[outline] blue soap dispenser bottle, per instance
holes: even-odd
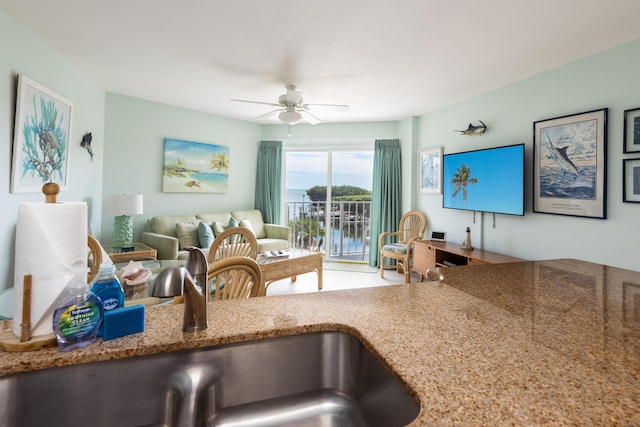
[[[91,287],[91,291],[101,299],[104,312],[112,310],[124,306],[125,295],[121,285],[115,274],[115,266],[108,260],[102,263],[100,267],[98,277]],[[98,336],[102,336],[103,327],[101,324],[98,334]]]
[[[55,333],[58,345],[59,351],[69,351],[87,346],[96,341],[99,327],[102,323],[103,314],[102,307],[102,300],[90,291],[85,277],[77,277],[63,290],[66,294],[57,305],[53,315],[53,329]]]

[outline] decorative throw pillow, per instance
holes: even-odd
[[[198,232],[199,248],[209,248],[213,242],[215,237],[214,238],[214,233],[210,225],[203,222],[200,222],[198,226]]]
[[[212,224],[212,228],[215,236],[217,237],[220,234],[225,231],[226,227],[225,225],[219,222],[215,221]]]
[[[194,221],[190,221],[178,222],[176,225],[176,233],[179,240],[179,249],[182,250],[186,247],[191,246],[199,246],[198,233],[198,229],[200,221],[199,219]]]
[[[251,233],[255,235],[256,234],[254,229],[250,221],[246,219],[240,220],[239,225],[241,227],[242,227],[246,228],[251,231]]]
[[[239,222],[233,217],[232,216],[229,220],[228,224],[226,228],[238,227],[239,226]]]

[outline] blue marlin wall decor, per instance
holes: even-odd
[[[471,123],[469,123],[468,128],[464,130],[453,130],[463,135],[480,135],[486,132],[487,127],[483,122],[479,120],[480,124],[482,125],[476,126]]]
[[[562,143],[562,136],[558,138],[558,144],[554,145],[548,134],[547,137],[548,140],[550,148],[549,147],[550,155],[546,157],[552,159],[556,164],[562,168],[563,174],[567,172],[575,176],[581,174],[577,167],[568,156],[567,151],[568,146],[563,147],[559,147],[559,144]]]

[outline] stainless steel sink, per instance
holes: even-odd
[[[403,386],[355,336],[342,332],[322,332],[246,342],[207,348],[71,366],[0,377],[0,423],[10,426],[65,426],[81,424],[95,426],[309,426],[403,426],[415,419],[420,412],[420,405]]]

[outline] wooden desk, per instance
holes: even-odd
[[[111,259],[114,264],[117,263],[132,261],[153,260],[157,260],[157,250],[139,242],[134,242],[133,250],[128,251],[124,251],[120,248],[116,248],[111,245],[104,245],[103,247]]]
[[[422,282],[425,273],[428,268],[454,266],[494,264],[523,261],[522,259],[495,253],[478,249],[466,250],[461,248],[460,244],[439,241],[427,240],[414,241],[413,252],[413,261],[412,270],[419,274]]]

